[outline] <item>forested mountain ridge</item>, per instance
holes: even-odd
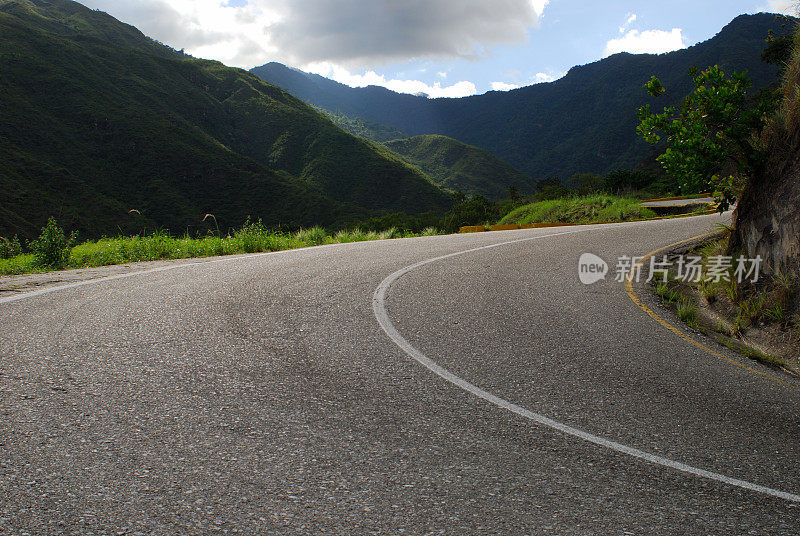
[[[0,0],[0,105],[0,235],[34,236],[50,214],[57,217],[66,227],[80,230],[84,237],[156,227],[178,232],[197,226],[205,213],[214,213],[222,228],[240,225],[249,216],[271,225],[293,226],[345,222],[389,211],[421,212],[446,209],[452,201],[421,172],[380,147],[346,133],[302,101],[240,69],[229,68],[217,62],[195,59],[152,41],[137,30],[105,14],[69,1]]]
[[[485,150],[465,144],[454,139],[439,135],[422,135],[409,138],[388,141],[383,144],[409,163],[418,167],[440,186],[447,189],[473,195],[478,194],[494,200],[507,198],[512,188],[520,194],[532,194],[535,190],[535,180]]]
[[[357,136],[376,142],[381,143],[398,139],[409,138],[408,134],[398,129],[367,121],[357,117],[348,116],[339,112],[334,112],[317,106],[313,106],[319,111],[326,115],[333,123],[343,130]]]
[[[506,198],[513,187],[521,194],[532,194],[536,188],[535,180],[487,151],[442,135],[424,135],[409,137],[405,132],[387,126],[316,107],[342,129],[352,134],[381,144],[409,164],[417,167],[422,171],[437,185],[445,189],[470,195],[478,194],[494,200]]]
[[[657,75],[676,96],[691,91],[691,80],[686,74],[690,68],[718,64],[726,70],[747,70],[757,89],[777,80],[777,67],[761,62],[760,55],[770,31],[780,34],[789,31],[785,18],[770,14],[740,15],[709,40],[683,50],[657,55],[620,53],[587,65],[572,68],[564,77],[554,82],[534,85],[506,92],[494,92],[457,99],[431,99],[393,92],[381,87],[351,88],[324,78],[272,63],[253,69],[254,74],[315,105],[402,130],[412,135],[441,134],[487,150],[533,177],[559,176],[565,178],[577,172],[607,173],[615,169],[632,168],[651,153],[651,148],[637,137],[635,130],[637,123],[636,108],[652,101],[642,87],[652,75]]]

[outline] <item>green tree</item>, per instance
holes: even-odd
[[[62,228],[58,226],[56,220],[52,217],[50,217],[47,224],[42,230],[38,239],[31,243],[31,249],[35,256],[35,261],[38,266],[58,269],[66,267],[69,260],[71,248],[74,246],[77,240],[77,234],[74,232],[67,238]]]
[[[657,183],[658,178],[653,172],[646,170],[636,170],[618,169],[609,173],[605,179],[605,187],[613,194],[629,193],[643,190]]]
[[[548,178],[538,180],[535,185],[537,192],[549,187],[563,187],[561,179],[557,177],[546,177]]]
[[[22,253],[22,245],[17,235],[10,239],[2,237],[0,237],[0,259],[8,259],[13,257]]]
[[[483,196],[479,195],[475,195],[466,200],[456,203],[451,210],[442,219],[439,225],[441,229],[447,232],[454,232],[458,230],[460,226],[471,225],[477,225],[493,223],[500,219],[503,215],[499,209],[498,205],[493,203]]]
[[[713,188],[721,210],[725,210],[739,194],[744,183],[763,159],[753,142],[755,136],[761,129],[770,107],[768,99],[750,99],[747,92],[751,84],[745,73],[735,72],[728,78],[721,68],[716,65],[700,72],[696,69],[690,70],[696,88],[679,104],[668,93],[658,78],[654,77],[644,86],[653,97],[665,95],[673,101],[660,113],[653,113],[648,104],[637,110],[640,123],[636,130],[648,143],[657,144],[665,140],[667,149],[658,159],[668,174],[678,179],[680,191],[684,193],[696,193]]]
[[[566,182],[566,186],[576,194],[582,196],[605,191],[605,181],[603,177],[592,173],[576,173],[569,178]]]

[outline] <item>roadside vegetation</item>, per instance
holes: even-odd
[[[540,201],[521,206],[513,210],[499,221],[500,224],[523,224],[547,222],[552,223],[563,223],[580,224],[600,222],[616,222],[645,219],[656,217],[656,213],[650,209],[641,205],[640,200],[600,194],[595,195]]]
[[[797,199],[796,168],[800,124],[798,110],[800,74],[800,32],[769,39],[761,59],[780,66],[783,79],[782,85],[774,84],[754,93],[750,91],[751,83],[744,73],[733,73],[729,76],[716,66],[690,72],[695,90],[679,102],[669,94],[658,78],[653,77],[644,87],[652,97],[667,96],[670,103],[660,112],[653,112],[647,105],[639,109],[639,133],[646,141],[660,145],[665,150],[657,159],[667,172],[689,188],[712,188],[721,207],[739,203],[732,227],[725,230],[724,236],[699,245],[687,253],[701,258],[705,267],[724,259],[733,260],[732,266],[712,278],[706,270],[698,281],[679,280],[673,272],[671,280],[656,284],[655,292],[686,323],[751,358],[800,374],[800,287],[796,246]],[[756,280],[739,277],[736,273],[737,259],[758,259],[760,272]]]
[[[434,211],[413,215],[402,212],[391,213],[352,223],[344,227],[276,228],[263,223],[247,221],[242,227],[221,231],[214,216],[208,213],[194,228],[194,232],[177,236],[166,230],[142,231],[138,233],[78,242],[77,233],[66,234],[51,217],[37,239],[26,241],[24,237],[0,238],[0,276],[69,268],[92,267],[133,262],[276,251],[325,244],[454,233],[463,225],[522,224],[541,222],[574,224],[639,220],[657,216],[656,212],[640,205],[640,198],[674,194],[649,171],[617,171],[606,177],[586,173],[573,176],[566,181],[555,178],[539,180],[533,195],[522,196],[514,187],[509,188],[507,199],[492,201],[481,195],[468,196],[459,192],[453,193],[453,207],[444,214]]]
[[[654,290],[664,305],[674,310],[679,318],[690,327],[707,335],[730,348],[739,351],[750,358],[800,374],[800,365],[796,351],[800,344],[800,304],[795,298],[800,287],[797,278],[782,272],[761,273],[755,282],[752,277],[740,279],[736,273],[737,264],[734,259],[730,267],[712,277],[708,268],[727,256],[730,233],[727,229],[722,236],[698,245],[682,253],[685,257],[698,256],[703,269],[700,279],[688,281],[671,269],[665,282],[659,275],[653,279]],[[677,264],[677,256],[672,259],[674,268]]]
[[[38,239],[24,248],[18,238],[6,239],[0,238],[0,275],[11,275],[71,268],[94,267],[135,262],[228,255],[286,250],[328,244],[434,235],[440,233],[434,228],[425,228],[418,232],[403,231],[393,228],[378,232],[360,229],[342,230],[332,233],[320,227],[307,228],[292,233],[271,230],[259,222],[248,222],[227,236],[211,235],[200,237],[175,237],[159,232],[148,235],[108,238],[76,244],[74,234],[68,238],[52,217]]]

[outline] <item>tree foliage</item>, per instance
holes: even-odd
[[[63,229],[59,227],[55,219],[50,217],[47,224],[42,230],[39,238],[31,243],[31,249],[34,253],[36,265],[43,267],[61,269],[66,267],[70,256],[70,251],[77,241],[77,235],[74,231],[69,237],[66,236]]]
[[[727,77],[722,69],[715,65],[701,72],[696,69],[690,71],[695,89],[679,103],[672,98],[657,77],[653,76],[645,86],[649,94],[655,97],[665,95],[673,101],[659,113],[652,112],[649,104],[638,109],[639,125],[636,131],[651,144],[666,143],[666,150],[658,159],[668,173],[678,179],[682,193],[697,193],[713,187],[723,210],[736,197],[744,180],[751,174],[762,158],[759,152],[754,146],[754,137],[762,127],[770,106],[769,99],[763,98],[752,99],[748,93],[751,83],[745,73],[735,72]]]

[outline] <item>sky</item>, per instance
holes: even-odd
[[[557,80],[573,66],[589,63],[618,52],[662,53],[684,48],[710,38],[739,14],[765,12],[797,14],[799,0],[287,0],[80,0],[90,8],[99,9],[138,28],[152,38],[197,57],[218,60],[226,64],[247,69],[274,61],[324,76],[351,86],[379,85],[403,93],[423,93],[432,97],[459,97]]]

